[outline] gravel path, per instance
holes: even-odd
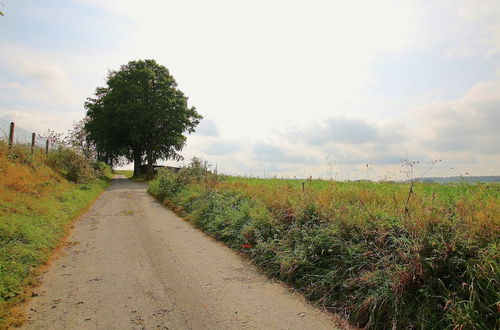
[[[223,245],[206,236],[155,201],[146,191],[146,186],[118,176],[82,219],[76,225],[63,251],[43,276],[42,284],[27,307],[29,319],[23,327],[27,329],[261,329],[334,329],[337,325],[332,317],[306,304],[303,298],[260,274],[251,263]]]

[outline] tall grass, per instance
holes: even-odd
[[[108,185],[105,179],[89,178],[90,167],[86,166],[85,183],[80,184],[72,183],[66,179],[65,175],[79,181],[84,179],[75,168],[68,172],[73,165],[59,162],[56,171],[48,166],[56,159],[68,159],[68,155],[71,151],[54,151],[47,157],[43,151],[37,150],[32,155],[29,146],[15,145],[10,148],[5,142],[0,141],[0,328],[8,323],[9,308],[24,300],[23,292],[26,287],[34,283],[37,267],[47,261],[53,248],[57,245],[68,230],[68,224]],[[101,167],[96,169],[109,174],[109,168]]]
[[[451,328],[490,329],[499,327],[499,283],[500,185],[475,184],[444,185],[416,183],[408,203],[410,184],[392,183],[306,181],[303,187],[299,180],[221,178],[206,172],[202,162],[197,162],[177,173],[162,171],[150,185],[149,191],[211,235],[233,248],[247,251],[257,264],[271,276],[287,282],[300,291],[308,298],[335,312],[344,314],[354,325],[371,328]]]

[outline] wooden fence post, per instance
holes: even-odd
[[[46,142],[46,146],[45,150],[46,154],[48,154],[49,148],[49,141],[47,138]]]
[[[10,123],[9,141],[9,146],[11,147],[13,145],[14,141],[14,137],[15,123],[13,122]]]
[[[34,153],[35,143],[36,134],[33,131],[32,136],[31,147],[31,151],[32,155]]]

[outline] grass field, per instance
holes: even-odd
[[[149,176],[146,174],[141,174],[140,176],[136,177],[133,176],[133,171],[131,170],[117,170],[116,169],[115,174],[118,174],[126,176],[127,178],[137,182],[143,182],[145,183],[151,180],[151,176]]]
[[[123,175],[130,179],[131,178],[133,177],[133,171],[131,170],[115,170],[115,174]]]
[[[500,184],[459,184],[455,185],[391,183],[312,181],[226,177],[215,177],[196,164],[177,173],[163,171],[149,184],[151,193],[212,236],[225,242],[230,247],[247,252],[259,266],[271,276],[287,282],[317,304],[344,315],[355,325],[372,328],[455,328],[488,329],[499,327],[500,273],[499,254],[500,232]]]
[[[49,260],[51,253],[68,231],[71,223],[104,189],[108,184],[106,180],[99,179],[83,184],[76,184],[68,181],[45,164],[46,158],[42,151],[38,151],[32,156],[28,148],[21,146],[14,146],[11,151],[3,141],[0,145],[0,299],[0,328],[8,323],[16,323],[15,315],[8,313],[11,308],[25,299],[24,290],[36,282],[37,268]]]

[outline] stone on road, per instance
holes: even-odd
[[[154,200],[146,191],[147,186],[118,176],[76,225],[60,257],[55,260],[43,276],[42,284],[28,305],[28,320],[23,327],[30,329],[332,329],[338,327],[332,316],[308,305],[302,297],[259,273],[250,261],[199,231]]]

